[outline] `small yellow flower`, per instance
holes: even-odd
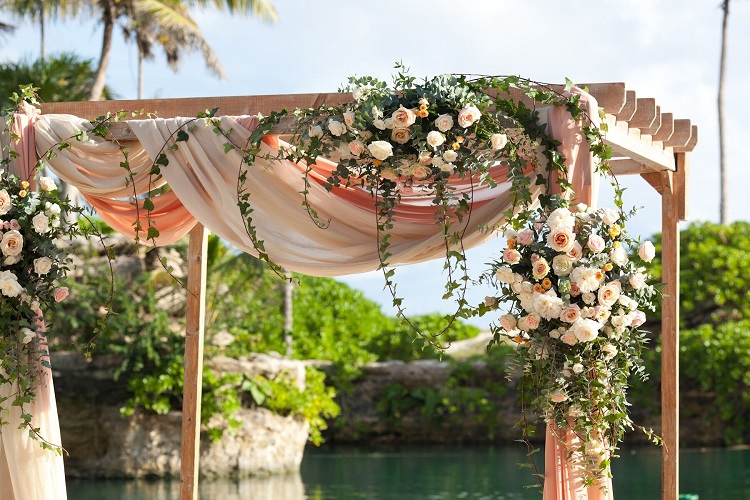
[[[543,288],[547,290],[548,290],[551,288],[552,284],[551,280],[549,278],[545,278],[541,283]]]
[[[376,167],[380,166],[382,163],[382,161],[380,160],[373,160],[373,165]]]
[[[25,189],[23,189],[18,192],[19,197],[23,198],[27,195],[27,191]]]
[[[608,263],[604,265],[603,270],[606,272],[610,271],[614,268],[613,267],[612,263]]]
[[[604,277],[604,275],[602,271],[597,271],[595,275],[596,279],[599,281],[601,281]]]
[[[609,235],[613,238],[619,236],[620,232],[620,228],[618,225],[614,224],[615,225],[612,225],[609,231]]]
[[[614,241],[616,242],[613,242],[613,248],[619,248],[621,245],[622,244],[618,241]]]
[[[424,104],[421,104],[419,109],[420,109],[421,112],[426,112],[428,107],[427,104],[423,103]]]
[[[464,137],[460,136],[459,135],[456,139],[456,142],[460,144],[464,142]]]
[[[21,184],[21,186],[24,190],[29,188],[30,183],[26,181],[22,181]]]
[[[461,148],[460,143],[456,142],[455,141],[452,145],[452,149],[455,150],[457,150]]]

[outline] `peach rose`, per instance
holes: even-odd
[[[55,287],[53,294],[55,302],[60,302],[64,300],[68,297],[69,293],[69,289],[66,287],[57,287],[56,289]]]
[[[556,389],[550,393],[550,400],[555,403],[561,403],[567,400],[569,398],[568,397],[564,390],[560,389]]]
[[[23,244],[24,242],[22,234],[17,230],[11,230],[5,233],[4,233],[0,242],[0,249],[5,256],[16,256],[20,254],[23,248]]]
[[[443,153],[443,159],[447,162],[453,162],[458,158],[458,154],[456,151],[452,150],[448,150]]]
[[[603,286],[599,288],[598,292],[598,296],[599,304],[608,307],[612,307],[616,303],[620,296],[621,290],[621,285],[619,281],[612,281]]]
[[[434,123],[439,131],[445,133],[453,127],[453,119],[451,115],[446,114],[442,114],[436,118]]]
[[[385,141],[374,141],[368,145],[368,149],[371,155],[375,158],[382,161],[393,155],[393,146],[389,142]]]
[[[32,225],[34,229],[38,234],[42,234],[46,233],[50,231],[49,218],[43,213],[39,213],[32,218]]]
[[[445,142],[445,137],[440,132],[436,131],[430,131],[426,137],[427,143],[434,148],[437,148]]]
[[[339,121],[331,119],[328,123],[328,128],[331,133],[335,136],[340,136],[345,133],[347,129],[345,124]]]
[[[580,307],[576,304],[572,304],[563,310],[560,314],[560,320],[567,323],[573,323],[581,317],[580,311]]]
[[[550,232],[547,238],[548,245],[555,251],[568,253],[572,249],[575,242],[575,238],[571,230],[566,227],[557,227]]]
[[[653,244],[649,241],[644,241],[640,246],[638,252],[639,257],[643,260],[647,262],[651,262],[655,256],[655,248]]]
[[[33,265],[34,263],[34,272],[40,276],[45,275],[49,273],[52,267],[53,261],[48,257],[41,257],[34,260]]]
[[[9,193],[4,188],[0,192],[0,215],[4,215],[9,212],[12,206],[12,202]]]
[[[591,234],[588,239],[587,246],[593,253],[599,253],[603,251],[605,247],[605,243],[604,239],[600,236],[595,234]]]
[[[461,127],[467,128],[473,124],[480,119],[482,115],[478,108],[472,105],[471,105],[464,108],[459,112],[458,117],[458,122]]]
[[[343,113],[344,122],[348,127],[352,127],[354,123],[355,119],[355,114],[354,112],[350,110]]]
[[[406,144],[410,139],[410,132],[408,128],[401,127],[397,127],[392,130],[391,135],[391,139],[395,142],[399,144]]]
[[[506,330],[509,331],[515,329],[517,325],[517,321],[515,317],[511,314],[505,314],[499,318],[500,325]]]
[[[393,121],[394,127],[408,127],[414,124],[416,120],[416,115],[413,110],[400,106],[399,109],[394,112],[391,117]]]
[[[539,280],[543,279],[548,273],[550,268],[548,263],[545,258],[540,258],[533,264],[532,273],[534,279]]]
[[[352,140],[348,145],[350,153],[356,157],[359,157],[364,150],[365,147],[362,141],[358,140]]]
[[[571,328],[570,330],[569,328],[560,338],[560,340],[564,343],[568,345],[575,345],[578,341],[578,340]]]
[[[507,135],[503,134],[496,133],[491,136],[491,146],[493,150],[498,150],[502,149],[506,146],[507,142]]]

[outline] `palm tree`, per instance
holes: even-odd
[[[723,0],[722,7],[723,13],[722,28],[718,96],[719,145],[720,151],[720,223],[725,226],[728,222],[727,195],[725,152],[724,117],[723,100],[725,76],[726,56],[727,23],[729,15],[729,0]]]
[[[72,53],[62,53],[50,57],[44,61],[39,60],[4,63],[0,64],[0,108],[4,109],[14,104],[6,99],[22,85],[32,84],[38,88],[37,92],[41,100],[45,102],[86,100],[95,74],[92,61],[84,59]],[[102,95],[108,99],[113,97],[112,93],[106,86]]]
[[[0,9],[7,10],[11,12],[20,18],[26,18],[39,23],[40,31],[40,59],[43,63],[46,57],[46,45],[45,41],[46,23],[47,16],[50,15],[63,17],[69,14],[75,16],[82,4],[81,0],[0,0]]]
[[[138,98],[143,98],[143,61],[154,59],[153,45],[158,44],[163,48],[170,68],[175,71],[178,69],[182,56],[182,51],[201,50],[208,69],[221,79],[225,77],[223,69],[217,55],[213,51],[206,41],[184,5],[177,0],[171,0],[172,5],[166,7],[172,9],[171,15],[172,21],[160,23],[149,11],[136,7],[128,24],[123,27],[126,40],[135,39],[138,52]]]
[[[202,50],[209,68],[216,70],[218,61],[203,38],[193,20],[187,14],[187,7],[193,5],[205,6],[211,4],[217,9],[253,15],[263,20],[276,21],[277,14],[270,0],[206,0],[192,0],[183,4],[180,0],[96,0],[95,5],[100,12],[102,22],[104,26],[101,51],[96,76],[89,96],[89,100],[99,100],[104,86],[111,52],[113,31],[117,20],[122,18],[135,31],[136,42],[139,46],[139,57],[149,58],[152,34],[168,34],[169,41],[165,41],[163,45],[168,57],[176,57],[178,62],[181,49],[191,50],[196,49]]]

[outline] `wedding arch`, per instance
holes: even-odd
[[[603,121],[608,127],[603,140],[612,150],[611,168],[616,175],[640,175],[661,194],[662,202],[662,279],[665,283],[662,317],[662,434],[664,442],[662,477],[662,498],[670,499],[678,497],[679,403],[678,395],[679,311],[679,221],[686,219],[686,194],[690,152],[697,143],[697,127],[685,119],[674,119],[671,113],[663,113],[653,98],[639,98],[622,83],[587,84],[595,112],[597,103],[604,110]],[[181,499],[197,498],[200,427],[201,378],[203,357],[206,262],[205,258],[208,229],[231,241],[235,230],[228,221],[210,220],[209,211],[222,209],[221,191],[204,190],[201,184],[219,186],[220,175],[203,167],[222,160],[212,156],[208,149],[189,149],[183,161],[192,169],[192,180],[183,182],[166,178],[175,193],[151,212],[149,216],[180,219],[169,232],[161,234],[161,241],[168,241],[189,233],[184,394],[182,440]],[[67,132],[74,131],[83,118],[101,116],[123,110],[145,110],[158,116],[110,124],[108,138],[139,149],[139,153],[153,162],[174,130],[169,128],[169,120],[178,117],[194,117],[208,109],[219,108],[220,119],[232,126],[253,128],[252,116],[282,110],[340,104],[352,100],[351,93],[309,94],[221,97],[63,103],[42,104],[36,126],[36,150],[44,151]],[[124,191],[101,189],[98,194],[109,193],[110,202],[97,197],[91,179],[106,180],[107,160],[96,155],[116,154],[121,150],[104,146],[97,151],[78,149],[76,158],[65,160],[77,164],[66,180],[93,195],[86,198],[102,217],[117,229],[132,235],[132,219],[137,216],[127,205],[113,200],[129,195]],[[305,251],[283,255],[279,263],[292,270],[313,274],[305,253],[312,252],[324,259],[330,242],[319,243],[299,236],[295,246]],[[418,241],[402,240],[398,242],[405,255],[402,264],[433,258],[433,247],[422,242],[429,235],[417,234]],[[351,256],[351,264],[339,266],[347,273],[371,270],[357,255]],[[292,120],[283,120],[271,129],[270,136],[282,136],[291,132]],[[510,90],[510,97],[531,107],[539,106],[521,92]],[[274,201],[285,217],[287,199],[279,195]],[[188,199],[214,205],[184,209]],[[272,247],[274,237],[284,238],[281,234],[267,235],[266,243]],[[335,251],[329,257],[331,266],[339,265]],[[236,193],[229,193],[229,206],[237,203]],[[491,205],[486,211],[506,209],[506,205]],[[336,241],[339,251],[347,242]],[[563,140],[562,148],[574,149]],[[345,235],[337,235],[333,239],[341,240]],[[269,190],[280,188],[268,185]]]

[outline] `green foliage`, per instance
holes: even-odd
[[[683,327],[692,328],[707,323],[718,325],[724,322],[750,319],[750,302],[747,301],[750,278],[750,223],[738,221],[728,225],[720,225],[707,222],[693,223],[680,232],[680,301],[681,323]],[[661,276],[661,234],[654,237],[658,256],[651,264],[650,272],[656,276]]]
[[[505,399],[510,391],[502,382],[513,348],[494,348],[487,356],[482,358],[487,367],[479,370],[475,361],[452,362],[452,372],[442,387],[422,386],[408,388],[399,383],[393,383],[386,387],[377,406],[378,414],[394,423],[407,415],[416,413],[425,424],[437,428],[447,425],[456,425],[472,421],[484,426],[490,439],[495,436],[497,421],[497,413],[508,403]]]
[[[22,85],[34,84],[37,89],[39,99],[44,102],[80,101],[88,99],[88,94],[96,73],[91,60],[81,59],[78,55],[71,53],[60,53],[46,58],[44,62],[40,60],[33,61],[9,62],[0,64],[0,109],[16,106],[6,98],[14,93]],[[115,96],[109,89],[105,88],[104,99],[111,99]]]

